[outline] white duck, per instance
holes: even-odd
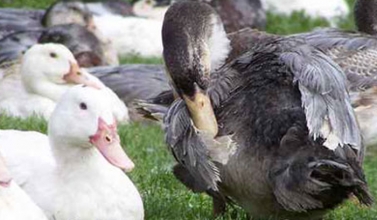
[[[104,86],[98,79],[79,67],[72,53],[64,45],[48,43],[50,44],[38,44],[33,46],[26,52],[22,58],[21,65],[17,68],[11,69],[11,74],[6,74],[0,82],[0,111],[4,111],[10,115],[25,118],[35,114],[40,115],[48,119],[55,107],[56,103],[64,92],[69,88],[76,84],[82,84],[106,90],[111,98],[114,102],[114,110],[118,112],[117,117],[120,121],[128,121],[128,112],[126,107],[111,90]]]
[[[161,35],[162,21],[138,17],[125,17],[118,15],[110,15],[93,16],[93,20],[96,27],[102,34],[105,38],[110,40],[117,51],[119,56],[125,56],[131,54],[148,57],[162,57],[162,42]]]
[[[49,219],[60,220],[102,220],[106,219],[117,220],[131,219],[136,220],[143,219],[144,214],[142,200],[136,188],[131,181],[121,170],[130,171],[135,166],[122,149],[112,108],[112,103],[104,91],[85,86],[77,86],[70,89],[59,101],[50,119],[48,129],[48,136],[35,132],[26,132],[10,130],[0,131],[0,141],[1,151],[15,180],[45,212]]]
[[[47,218],[42,211],[26,194],[12,179],[7,168],[4,159],[0,154],[0,215],[0,219],[9,220],[47,220]]]
[[[313,17],[321,17],[327,19],[331,23],[337,18],[347,16],[349,13],[349,8],[345,0],[328,0],[324,1],[312,0],[262,0],[263,6],[266,10],[271,11],[277,13],[288,15],[295,11],[304,11],[308,16]]]
[[[162,19],[158,20],[144,18],[132,16],[123,16],[116,14],[106,13],[96,14],[92,14],[86,4],[78,1],[72,2],[68,1],[60,1],[50,7],[45,14],[45,25],[50,26],[75,22],[85,26],[97,36],[106,46],[105,52],[115,49],[119,57],[132,54],[136,54],[142,56],[155,57],[153,56],[162,57],[162,44],[161,35]]]

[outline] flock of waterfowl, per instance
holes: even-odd
[[[363,205],[371,206],[373,201],[362,167],[367,148],[377,144],[377,61],[377,0],[356,0],[354,11],[357,31],[347,31],[334,28],[324,28],[305,33],[285,36],[270,34],[253,28],[263,29],[267,24],[265,10],[273,10],[277,13],[289,13],[303,8],[309,16],[321,16],[333,23],[334,19],[347,14],[349,9],[343,0],[312,1],[302,0],[279,1],[271,0],[171,0],[140,1],[132,5],[119,0],[99,2],[65,0],[55,2],[47,11],[0,8],[0,113],[23,118],[38,115],[48,120],[48,135],[32,131],[0,130],[0,220],[105,220],[144,219],[143,202],[138,190],[123,171],[130,172],[135,165],[122,148],[117,130],[117,124],[131,121],[153,119],[162,123],[168,148],[177,162],[172,171],[176,178],[195,193],[207,193],[213,200],[214,215],[224,214],[228,203],[234,203],[242,207],[251,217],[273,219],[322,219],[326,213],[352,197]],[[118,57],[131,54],[142,56],[162,56],[165,65],[119,65]]]

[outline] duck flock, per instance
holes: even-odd
[[[48,121],[48,135],[32,131],[0,130],[0,220],[135,220],[144,219],[143,201],[136,187],[126,174],[136,166],[121,146],[117,125],[137,121],[163,125],[167,147],[177,162],[171,172],[186,187],[196,193],[205,193],[212,198],[214,216],[224,215],[228,203],[239,205],[254,219],[322,219],[325,214],[351,198],[366,206],[371,206],[373,201],[363,169],[363,163],[367,148],[377,143],[377,0],[356,0],[353,10],[357,31],[336,29],[336,20],[351,12],[344,0],[141,0],[132,5],[121,0],[92,1],[58,0],[46,10],[0,8],[0,114],[23,118],[34,116],[42,117]],[[333,27],[316,29],[309,32],[283,36],[264,32],[267,25],[266,10],[283,15],[301,10],[309,16],[326,18]],[[119,58],[133,55],[144,57],[162,57],[164,65],[129,64],[119,65]]]

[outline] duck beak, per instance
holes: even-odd
[[[195,126],[200,130],[207,132],[214,137],[215,137],[218,132],[218,127],[217,122],[212,106],[209,96],[202,90],[201,90],[197,84],[195,84],[195,94],[191,97],[187,96],[183,93],[183,99],[184,99],[190,113]]]
[[[9,187],[12,180],[11,176],[2,157],[0,155],[0,186],[5,187]]]
[[[117,132],[117,125],[115,121],[112,125],[107,124],[102,118],[99,118],[98,123],[98,129],[95,135],[90,137],[90,141],[99,151],[105,158],[109,163],[129,173],[134,168],[134,164],[124,151],[120,144],[120,140],[119,136]]]
[[[81,84],[98,89],[101,89],[102,87],[101,85],[87,77],[86,75],[81,72],[80,68],[77,63],[70,62],[70,68],[69,73],[65,74],[63,78],[63,80],[67,82],[67,83],[76,84]]]

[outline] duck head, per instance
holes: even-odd
[[[355,4],[354,10],[355,22],[358,30],[365,33],[373,35],[377,35],[377,0],[357,0]]]
[[[88,9],[85,4],[79,1],[58,1],[50,6],[47,10],[42,20],[43,25],[49,27],[62,24],[68,24],[75,23],[86,27],[90,30],[95,29],[92,13]]]
[[[87,152],[82,155],[89,155],[94,152],[98,152],[111,164],[126,171],[132,171],[134,164],[123,150],[120,143],[120,139],[117,130],[117,125],[113,113],[112,104],[107,94],[104,90],[100,90],[85,86],[79,85],[68,90],[62,97],[58,103],[50,119],[48,129],[49,138],[52,144],[53,150],[60,150],[66,155],[69,151],[78,152]],[[65,157],[59,154],[63,158],[57,158],[58,161]],[[85,161],[85,156],[80,158]],[[57,148],[65,148],[63,149],[55,149]]]
[[[38,44],[31,47],[24,55],[21,62],[21,75],[23,84],[27,91],[49,98],[52,100],[57,101],[66,90],[68,88],[76,84],[82,84],[96,88],[102,88],[103,85],[89,77],[87,73],[80,68],[72,54],[65,46],[57,44]]]
[[[104,55],[103,51],[101,47],[101,43],[97,37],[93,33],[89,31],[84,27],[80,25],[76,24],[64,24],[62,25],[57,25],[49,28],[44,31],[38,40],[39,43],[56,43],[65,45],[74,55],[76,59],[81,67],[89,67],[103,65]]]
[[[8,170],[5,163],[4,159],[0,154],[0,188],[3,187],[9,187],[10,183],[12,179]]]
[[[165,14],[162,30],[163,49],[163,55],[167,72],[177,93],[185,101],[194,123],[197,128],[207,131],[214,135],[217,135],[217,124],[216,120],[208,93],[211,71],[215,70],[221,66],[225,61],[230,50],[229,41],[224,30],[221,20],[214,10],[208,4],[197,2],[179,2],[172,5]]]

